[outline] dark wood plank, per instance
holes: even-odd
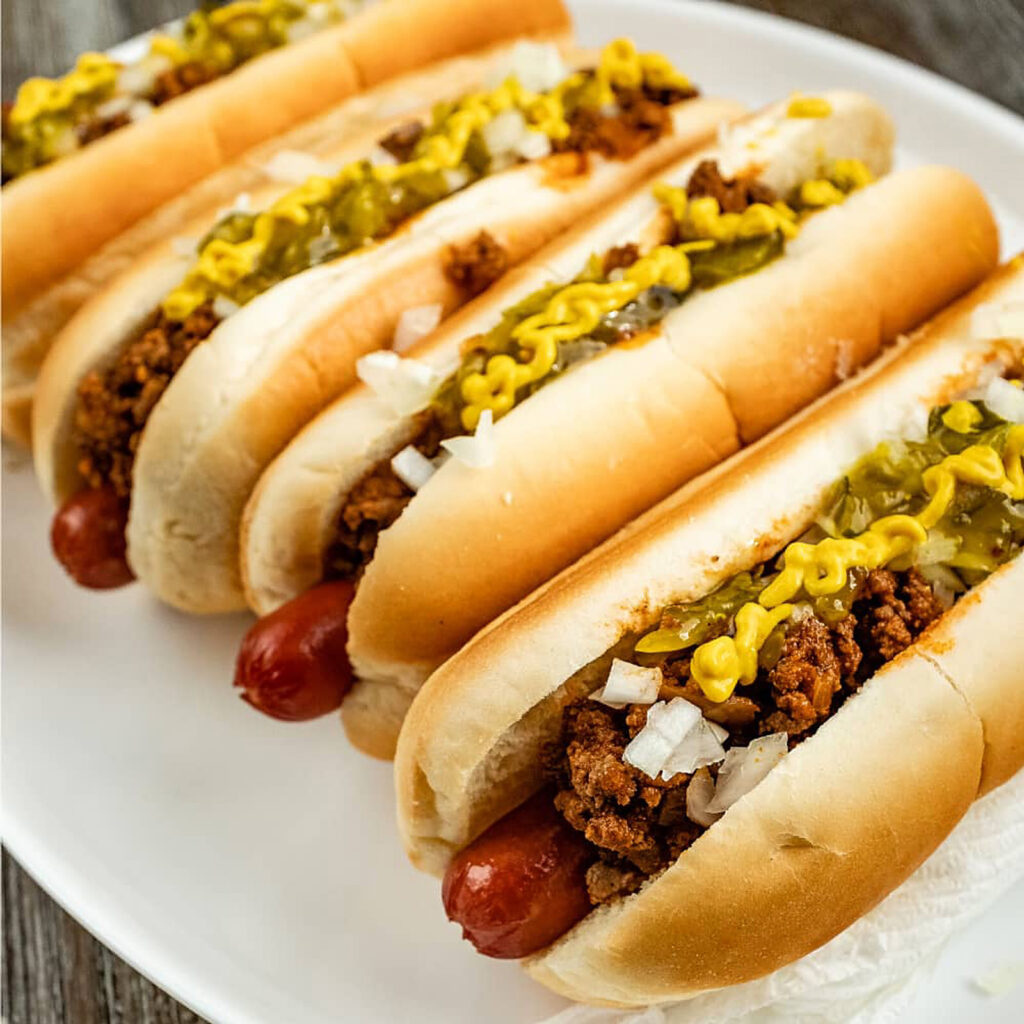
[[[162,992],[100,944],[52,901],[4,850],[2,862],[3,880],[3,945],[2,1016],[5,1024],[204,1024],[203,1020]]]
[[[4,852],[3,861],[3,944],[2,1013],[6,1024],[200,1024],[202,1020],[157,989],[103,947],[66,914]],[[1024,114],[1024,0],[828,0],[740,0],[746,6],[768,10],[857,39],[930,68]],[[101,49],[191,9],[191,0],[2,0],[3,98],[9,98],[20,81],[32,74],[55,75],[68,67],[83,49]]]

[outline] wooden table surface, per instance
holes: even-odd
[[[200,1019],[133,971],[68,917],[5,852],[3,856],[3,944],[2,1013],[5,1024],[201,1024]],[[1024,115],[1024,0],[745,0],[743,5],[772,11],[858,39],[930,68]],[[190,0],[2,0],[3,97],[9,98],[23,78],[31,74],[55,74],[65,69],[82,49],[101,49],[190,9]]]

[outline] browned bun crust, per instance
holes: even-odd
[[[398,686],[410,695],[426,675],[486,623],[672,490],[829,390],[840,374],[868,363],[894,337],[977,282],[997,261],[997,238],[991,212],[977,186],[955,170],[920,167],[893,175],[809,223],[780,260],[756,273],[700,295],[667,317],[654,339],[637,348],[614,348],[536,395],[497,424],[497,462],[486,472],[446,463],[382,536],[358,589],[349,618],[349,653],[361,680],[342,709],[349,737],[361,748],[388,749],[401,722],[374,713],[375,689]]]
[[[4,207],[2,304],[5,318],[17,315],[30,301],[152,210],[232,161],[252,147],[389,76],[515,35],[565,31],[569,21],[560,0],[529,0],[511,5],[503,0],[391,0],[373,6],[348,21],[266,54],[228,75],[175,100],[149,118],[108,135],[68,157],[9,184],[3,191]]]
[[[500,39],[521,35],[566,32],[571,26],[569,14],[560,0],[484,0],[389,0],[375,9],[373,18],[354,19],[345,38],[346,48],[363,86],[373,85],[407,69],[419,67],[447,56],[479,48]],[[429,27],[425,32],[416,26]]]
[[[282,149],[303,152],[335,163],[364,156],[378,138],[410,117],[428,111],[433,103],[478,86],[482,78],[513,44],[505,42],[405,74],[353,96],[319,116],[257,146],[217,172],[205,178],[117,235],[84,261],[25,304],[3,309],[3,434],[28,444],[30,409],[36,375],[54,337],[88,299],[134,265],[141,256],[163,240],[188,233],[194,220],[201,235],[216,218],[216,212],[241,193],[268,185],[267,165]],[[290,186],[281,183],[280,192]]]
[[[1024,590],[1024,559],[1017,558],[980,585],[869,683],[662,874],[632,896],[593,912],[553,945],[524,964],[533,977],[575,1000],[623,1007],[677,999],[759,977],[819,947],[875,905],[930,855],[975,798],[1024,767],[1024,699],[1019,692],[1024,636],[1017,627]],[[757,444],[683,489],[485,629],[430,677],[408,714],[395,761],[400,830],[414,864],[439,874],[456,851],[541,785],[541,746],[557,733],[560,707],[568,694],[585,693],[600,683],[612,655],[623,653],[668,603],[700,597],[732,574],[769,557],[806,526],[838,472],[883,439],[900,435],[932,406],[971,388],[990,365],[1021,367],[1024,338],[994,339],[980,334],[972,315],[982,303],[1016,305],[1024,295],[1024,263],[1006,267],[904,345]]]

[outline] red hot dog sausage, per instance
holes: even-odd
[[[109,589],[126,585],[135,578],[127,562],[125,532],[128,515],[127,503],[118,496],[111,486],[99,489],[83,490],[68,500],[55,515],[51,528],[51,543],[55,556],[67,572],[79,585],[94,589]]]
[[[279,720],[302,721],[315,718],[337,709],[353,682],[351,666],[346,653],[348,612],[354,593],[352,583],[338,581],[322,584],[311,589],[255,623],[244,639],[237,659],[234,685],[243,690],[242,698],[262,712]]]
[[[542,949],[564,933],[592,909],[587,893],[585,875],[592,853],[581,834],[574,830],[555,810],[550,792],[543,791],[497,822],[452,860],[443,881],[443,901],[448,918],[462,926],[464,936],[483,954],[498,958],[520,958]]]

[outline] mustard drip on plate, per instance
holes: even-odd
[[[453,172],[463,166],[472,138],[502,113],[515,109],[522,114],[527,127],[554,140],[566,139],[570,131],[567,115],[568,96],[581,89],[594,92],[593,102],[604,102],[606,94],[614,99],[613,86],[648,84],[655,88],[690,88],[689,81],[658,54],[639,54],[630,40],[619,40],[606,47],[591,80],[581,72],[572,73],[551,91],[538,93],[525,89],[514,76],[493,90],[469,94],[440,114],[417,144],[410,159],[402,163],[374,165],[362,160],[348,165],[333,177],[314,177],[282,197],[255,218],[249,238],[238,242],[216,237],[206,243],[181,285],[164,299],[163,310],[170,318],[181,320],[202,303],[231,288],[256,271],[280,223],[306,224],[311,217],[338,202],[348,189],[368,182],[394,188],[412,179]]]
[[[791,118],[823,118],[829,116],[832,112],[832,107],[828,100],[821,97],[794,95],[787,106],[787,116]]]
[[[696,648],[691,661],[691,674],[709,699],[719,702],[726,700],[738,684],[750,684],[756,676],[758,653],[773,628],[791,615],[793,599],[802,593],[813,598],[836,593],[846,586],[850,569],[875,569],[890,565],[928,540],[928,533],[950,509],[958,483],[988,487],[1016,501],[1024,501],[1024,424],[1010,427],[1002,455],[989,444],[973,445],[926,469],[922,475],[923,489],[930,499],[917,515],[897,514],[882,517],[857,536],[846,538],[829,537],[815,544],[795,542],[787,546],[782,555],[782,569],[753,602],[744,605],[736,615],[736,636],[721,636]]]

